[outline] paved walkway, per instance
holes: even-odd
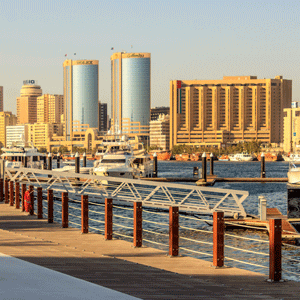
[[[44,267],[108,288],[142,299],[299,299],[300,283],[291,281],[280,283],[268,283],[265,276],[252,272],[234,268],[216,269],[212,268],[210,262],[188,257],[169,258],[164,251],[145,247],[135,249],[131,243],[119,240],[105,241],[103,236],[95,234],[81,234],[79,230],[71,228],[65,229],[61,228],[60,223],[48,224],[46,220],[37,220],[35,216],[28,216],[21,211],[0,202],[0,252],[23,260]],[[5,267],[1,263],[2,274],[5,274]],[[18,279],[14,285],[20,284]],[[89,299],[88,295],[81,299]],[[1,290],[6,288],[1,286]]]

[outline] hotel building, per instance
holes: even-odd
[[[283,148],[284,152],[291,152],[300,151],[300,108],[296,107],[294,108],[290,108],[284,109],[284,122],[284,137]]]
[[[62,115],[64,115],[64,100],[63,95],[54,95],[46,94],[37,98],[37,122],[40,123],[46,122],[53,123],[61,123]]]
[[[177,144],[202,145],[210,145],[219,146],[246,141],[258,140],[267,143],[279,143],[283,142],[283,108],[291,108],[292,88],[292,80],[283,79],[282,76],[276,76],[275,79],[259,79],[255,76],[224,76],[222,80],[175,80],[170,82],[170,148]]]
[[[134,133],[140,135],[149,135],[149,130],[151,97],[150,90],[151,68],[151,57],[150,53],[122,53],[114,53],[111,57],[111,87],[112,119],[112,127],[116,130],[121,130],[125,133]]]
[[[7,126],[14,125],[16,125],[17,121],[17,117],[10,112],[0,112],[0,148],[6,146],[6,130]]]
[[[155,120],[150,121],[150,146],[156,146],[159,148],[157,149],[165,150],[169,150],[170,129],[170,119],[169,115],[166,115],[162,114]]]
[[[18,146],[23,147],[27,146],[28,136],[28,125],[14,125],[12,126],[7,126],[6,129],[6,146],[9,147],[15,144]]]
[[[3,86],[0,86],[0,112],[3,112],[4,108],[3,107]]]
[[[64,73],[64,98],[65,104],[66,136],[66,140],[72,140],[73,136],[73,122],[78,122],[81,124],[87,124],[92,128],[98,128],[98,60],[67,60],[63,63]]]

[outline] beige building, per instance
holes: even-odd
[[[300,151],[300,108],[287,108],[289,109],[284,109],[284,137],[283,148],[284,152],[289,152]]]
[[[280,76],[276,76],[275,79],[259,79],[255,76],[224,76],[222,80],[175,80],[170,82],[170,148],[177,144],[203,145],[212,145],[219,146],[244,141],[259,140],[265,143],[279,143],[283,142],[283,109],[291,107],[292,89],[292,80],[285,80]]]
[[[6,127],[12,125],[16,125],[17,119],[17,117],[10,112],[0,112],[0,147],[5,147],[6,145]]]
[[[170,119],[169,115],[160,114],[157,120],[150,121],[150,146],[157,146],[159,149],[164,150],[169,150],[170,126]]]
[[[30,80],[32,81],[24,81],[24,85],[23,85],[21,90],[20,97],[17,98],[17,123],[20,124],[28,124],[26,123],[32,124],[37,122],[37,98],[42,95],[42,91],[39,85],[36,85],[34,80]]]
[[[3,86],[0,86],[0,112],[3,112],[4,108],[3,107],[3,98],[4,100],[3,93]]]
[[[46,94],[37,98],[37,122],[40,123],[61,123],[62,115],[64,115],[64,99],[63,95],[54,95]]]

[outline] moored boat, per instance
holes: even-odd
[[[278,153],[279,154],[273,153],[264,153],[265,157],[265,161],[282,161],[284,160],[282,154]],[[260,160],[261,162],[261,154],[258,154],[257,158],[259,162]]]
[[[229,156],[224,154],[223,155],[219,157],[219,161],[230,161]]]
[[[242,161],[246,162],[249,161],[253,161],[255,157],[253,156],[255,155],[249,154],[246,152],[241,152],[243,153],[230,154],[228,155],[231,162],[232,161]]]
[[[157,160],[162,161],[166,161],[171,159],[171,155],[172,155],[170,151],[156,151],[158,152],[153,151],[155,152],[149,153],[151,159],[153,159],[153,154],[156,153],[157,157]]]

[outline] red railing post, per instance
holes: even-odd
[[[26,184],[24,183],[22,184],[21,193],[22,208],[22,212],[26,211],[25,210],[24,197],[26,190]]]
[[[15,208],[18,209],[20,208],[20,184],[17,180],[17,182],[15,182]]]
[[[178,207],[172,206],[170,207],[169,208],[169,255],[172,256],[178,256],[179,252],[179,211]]]
[[[53,223],[53,190],[51,189],[49,189],[47,193],[48,207],[48,223]]]
[[[43,208],[42,199],[43,201],[42,197],[43,197],[42,191],[42,187],[38,187],[37,190],[37,218],[39,219],[43,219]]]
[[[81,198],[81,232],[84,233],[88,233],[88,228],[89,230],[88,223],[88,218],[89,220],[88,211],[88,195],[82,195]]]
[[[30,185],[29,188],[31,203],[30,215],[33,215],[34,213],[34,186],[32,185]]]
[[[108,240],[112,240],[113,226],[113,208],[112,201],[114,201],[110,198],[105,198],[105,239]]]
[[[7,179],[5,179],[5,187],[4,185],[5,192],[4,190],[5,196],[5,203],[8,204],[9,202],[9,180]]]
[[[269,222],[269,229],[270,227],[269,236],[269,280],[272,281],[281,281],[282,265],[281,241],[282,229],[282,220],[280,219],[270,219]]]
[[[62,192],[62,227],[64,228],[68,228],[68,192]]]
[[[223,267],[224,265],[224,212],[214,212],[213,215],[213,266],[218,267]]]
[[[134,202],[134,224],[133,241],[134,247],[142,247],[142,202]]]
[[[10,185],[9,200],[9,205],[12,206],[14,205],[14,181],[11,180],[9,185]]]
[[[0,178],[0,202],[3,202],[3,180],[4,179]]]

